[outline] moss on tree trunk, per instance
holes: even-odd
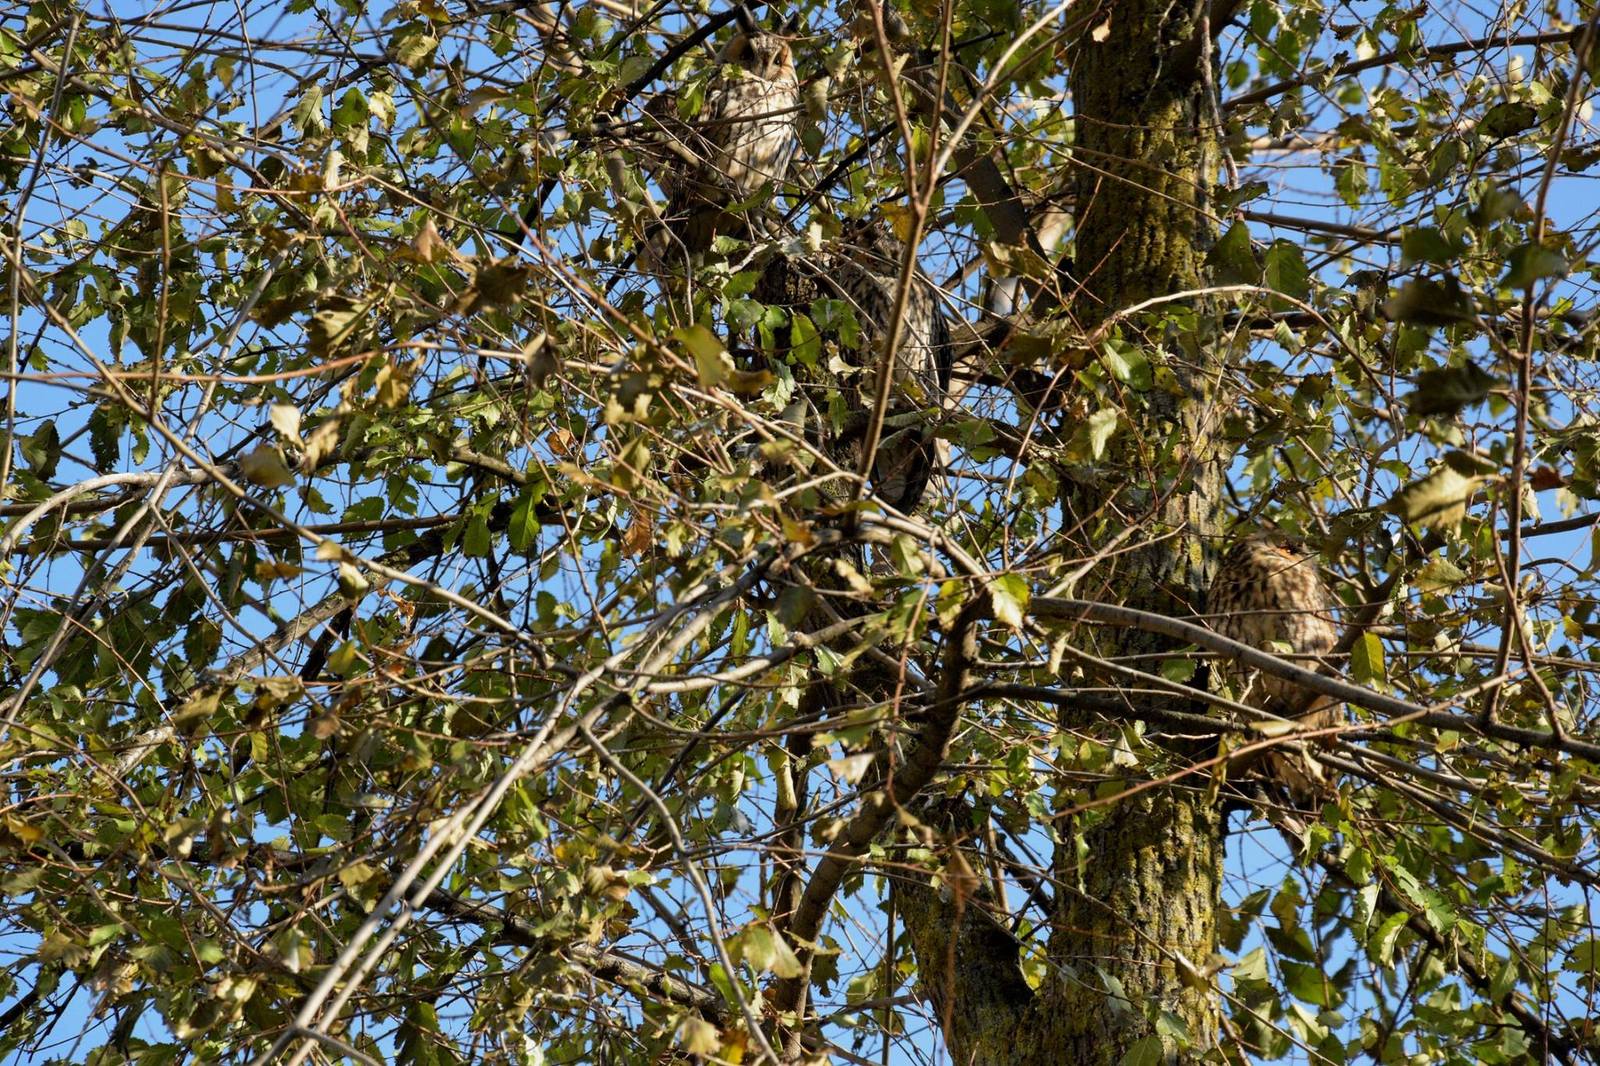
[[[1158,1039],[1168,1062],[1195,1061],[1216,1040],[1216,996],[1200,974],[1213,950],[1222,854],[1222,819],[1201,780],[1134,793],[1060,828],[1065,839],[1055,858],[1056,904],[1048,942],[1051,970],[1037,990],[1022,982],[1017,949],[976,899],[959,906],[935,885],[912,885],[899,896],[923,983],[937,1007],[953,1062],[993,1064],[1116,1064],[1136,1045]],[[1072,57],[1071,84],[1075,107],[1076,269],[1083,294],[1072,311],[1087,329],[1136,304],[1203,287],[1205,254],[1213,232],[1206,195],[1217,147],[1207,122],[1201,63],[1207,62],[1199,8],[1160,0],[1113,0],[1099,41],[1086,31]],[[1206,538],[1216,532],[1221,490],[1220,468],[1205,442],[1213,431],[1208,384],[1212,351],[1200,329],[1180,343],[1189,358],[1168,364],[1181,388],[1150,396],[1127,414],[1141,423],[1130,437],[1145,442],[1182,442],[1179,453],[1161,456],[1159,484],[1127,483],[1121,512],[1139,514],[1149,533],[1169,535],[1121,563],[1099,594],[1141,608],[1187,615],[1201,599],[1206,579]],[[1099,655],[1160,651],[1161,641],[1125,631],[1093,634]],[[1103,500],[1080,499],[1071,508],[1089,516]],[[1188,297],[1182,301],[1204,321],[1204,305]],[[1137,321],[1129,320],[1126,334],[1135,341]]]

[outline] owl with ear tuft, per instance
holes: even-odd
[[[645,109],[644,122],[651,145],[646,161],[666,197],[662,228],[646,236],[651,258],[661,267],[703,254],[718,234],[739,237],[749,234],[748,222],[736,208],[769,183],[777,184],[785,178],[799,138],[800,94],[790,43],[797,24],[797,15],[775,32],[764,29],[742,4],[735,10],[739,29],[718,54],[718,69],[707,85],[702,106],[691,118],[680,115],[677,92],[658,93]]]

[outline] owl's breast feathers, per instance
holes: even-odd
[[[944,408],[951,380],[953,351],[949,326],[936,288],[918,270],[911,279],[895,352],[888,425],[875,458],[872,474],[874,494],[895,508],[908,513],[918,506],[941,465],[938,445],[928,425],[902,424],[913,412]],[[870,219],[847,223],[840,250],[829,257],[827,267],[830,283],[851,307],[863,336],[860,350],[844,352],[846,359],[867,371],[856,378],[861,409],[870,410],[875,400],[876,368],[891,329],[903,260],[903,245],[886,233],[882,220]]]
[[[691,252],[704,252],[718,233],[738,235],[745,227],[728,208],[750,198],[766,184],[783,181],[792,160],[799,137],[799,88],[787,42],[777,34],[737,35],[723,52],[719,69],[707,85],[702,106],[691,119],[678,114],[677,93],[660,93],[645,109],[645,127],[655,143],[650,169],[667,197],[665,217],[675,236]]]
[[[713,148],[702,180],[707,184],[722,184],[731,191],[735,201],[747,198],[767,183],[784,179],[797,146],[799,91],[793,68],[787,66],[770,79],[738,68],[724,72],[708,104],[704,135]]]
[[[1211,627],[1222,635],[1267,652],[1300,657],[1320,657],[1332,651],[1339,639],[1332,598],[1321,578],[1315,558],[1291,550],[1264,536],[1250,536],[1233,547],[1224,559],[1210,591]],[[1217,669],[1235,695],[1249,706],[1298,720],[1302,725],[1313,728],[1337,725],[1344,715],[1341,702],[1225,659]],[[1264,774],[1282,784],[1292,799],[1307,807],[1329,792],[1326,776],[1315,759],[1273,749],[1261,762]],[[1314,659],[1300,658],[1296,664],[1313,670],[1318,666]]]

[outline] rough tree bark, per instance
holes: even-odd
[[[1222,853],[1222,816],[1202,790],[1183,785],[1145,790],[1059,828],[1064,840],[1054,859],[1057,899],[1047,946],[1052,965],[1040,988],[1029,988],[1018,966],[1018,947],[977,898],[962,900],[937,885],[910,885],[897,896],[925,989],[932,997],[953,1062],[965,1064],[1116,1064],[1134,1046],[1155,1037],[1157,1015],[1180,1022],[1188,1040],[1160,1036],[1168,1062],[1192,1061],[1216,1041],[1217,1009],[1214,994],[1199,974],[1213,950]],[[1070,62],[1075,115],[1074,182],[1078,212],[1074,258],[1083,288],[1073,314],[1087,331],[1142,301],[1197,289],[1205,284],[1205,254],[1214,230],[1205,195],[1217,151],[1202,65],[1209,62],[1201,6],[1164,0],[1113,0],[1093,18],[1102,40],[1085,31]],[[1165,456],[1158,468],[1178,473],[1155,483],[1131,484],[1119,500],[1119,513],[1140,516],[1149,533],[1167,535],[1129,559],[1099,593],[1145,609],[1188,615],[1201,600],[1220,501],[1220,469],[1205,442],[1211,434],[1210,345],[1153,337],[1183,355],[1167,364],[1184,387],[1127,412],[1141,423],[1130,437],[1153,442],[1180,441],[1189,453]],[[1160,643],[1124,632],[1098,639],[1097,654],[1115,655],[1156,650]],[[1086,517],[1103,501],[1084,498],[1069,508]],[[1113,531],[1084,522],[1086,540]],[[1203,322],[1206,308],[1185,300]]]

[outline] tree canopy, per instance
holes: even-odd
[[[31,1061],[717,1063],[1566,1062],[1598,1060],[1600,765],[1600,331],[1595,327],[1600,13],[1592,3],[1483,6],[1301,0],[814,0],[733,8],[718,0],[204,3],[34,5],[0,14],[4,450],[0,455],[0,1049]],[[731,79],[725,46],[753,18],[786,36],[799,86],[793,160],[692,257],[653,254],[672,167],[663,124],[690,125]],[[1230,543],[1265,528],[1319,559],[1343,635],[1323,660],[1223,640],[1207,623],[1207,582]],[[887,305],[901,320],[925,290],[949,322],[953,380],[895,407],[886,397],[904,321],[874,321],[838,288],[865,231],[897,251]],[[1316,730],[1251,706],[1219,658],[1344,701],[1337,724]],[[1294,809],[1247,769],[1268,748],[1315,760],[1334,787],[1318,810]],[[873,458],[897,448],[935,466],[921,500],[880,493]]]

